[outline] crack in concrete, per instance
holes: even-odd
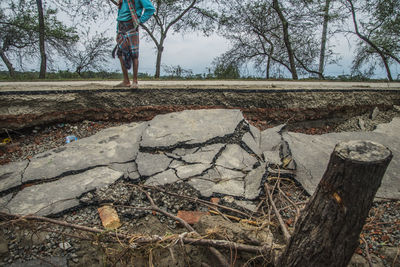
[[[23,184],[23,180],[26,169],[29,167],[30,163],[30,159],[28,157],[27,161],[28,160],[27,164],[23,170],[22,170],[20,178],[21,182],[21,184]]]
[[[173,150],[181,148],[186,149],[201,148],[209,145],[221,143],[226,144],[238,144],[243,136],[247,131],[248,126],[246,120],[241,120],[243,121],[239,122],[233,133],[228,134],[224,136],[218,136],[201,143],[187,144],[188,140],[174,144],[169,146],[151,147],[146,147],[140,146],[139,149],[140,152],[151,153],[158,151],[168,152],[172,153]]]
[[[252,156],[255,156],[258,160],[262,160],[247,144],[243,141],[242,140],[239,144],[240,147]]]
[[[229,170],[233,171],[240,172],[246,175],[247,174],[251,171],[247,171],[243,169],[232,168],[216,164],[215,167],[219,167]]]

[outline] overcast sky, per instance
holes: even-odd
[[[171,32],[167,37],[164,48],[162,60],[163,65],[175,66],[179,65],[183,68],[192,70],[194,74],[207,73],[207,68],[211,67],[213,60],[229,49],[229,43],[223,38],[215,34],[209,37],[205,37],[201,33],[179,34],[174,34]],[[348,40],[342,36],[336,36],[329,41],[335,46],[334,50],[341,58],[338,65],[327,66],[325,74],[328,76],[335,76],[350,73],[350,67],[354,48]],[[153,76],[155,71],[156,51],[152,42],[147,42],[144,36],[144,32],[142,29],[141,36],[139,72],[147,73]],[[112,15],[104,21],[100,21],[90,26],[92,32],[102,32],[107,30],[107,35],[114,38],[116,26],[116,16]],[[110,62],[105,66],[105,70],[120,71],[119,60],[110,58]],[[59,60],[54,69],[66,69],[67,66],[63,60]],[[69,16],[65,14],[60,14],[59,19],[70,25]],[[39,61],[29,65],[25,70],[39,69]],[[400,73],[400,67],[395,65],[392,69],[394,78]],[[385,72],[381,69],[374,78],[386,78]],[[257,75],[250,67],[248,75]],[[3,63],[2,69],[6,69]],[[259,76],[264,77],[262,72]]]

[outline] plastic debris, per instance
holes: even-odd
[[[11,143],[12,142],[11,138],[6,138],[4,139],[3,139],[2,143],[5,144]]]
[[[72,135],[73,136],[67,136],[66,138],[66,142],[67,144],[78,140],[77,137]]]

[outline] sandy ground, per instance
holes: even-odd
[[[358,89],[363,90],[374,89],[391,90],[396,89],[400,90],[400,83],[366,82],[359,82],[305,81],[259,81],[237,80],[208,80],[172,81],[161,80],[157,81],[139,81],[139,88],[144,89],[162,89],[164,88],[185,89],[270,89],[295,90],[293,89],[306,90],[330,89],[341,90],[353,90]],[[47,81],[45,82],[0,82],[0,91],[20,91],[43,90],[58,90],[107,89],[113,88],[114,85],[118,84],[118,81]]]

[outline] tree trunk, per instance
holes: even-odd
[[[161,62],[162,55],[164,47],[163,46],[163,40],[160,40],[160,42],[158,46],[157,45],[157,50],[156,67],[155,78],[160,78]]]
[[[270,72],[271,58],[269,55],[267,58],[266,74],[266,79],[269,79],[270,77]]]
[[[326,171],[315,192],[296,225],[293,235],[279,261],[278,266],[347,266],[358,244],[359,237],[369,211],[372,206],[374,197],[381,183],[384,173],[392,158],[392,152],[382,145],[368,141],[352,141],[338,144],[332,154]]]
[[[392,74],[391,76],[391,71],[388,63],[388,59],[383,54],[379,54],[381,57],[384,64],[385,69],[387,74],[387,77],[389,81],[393,81]]]
[[[45,27],[43,9],[42,0],[36,0],[38,10],[39,24],[39,44],[41,59],[40,72],[39,77],[40,79],[44,79],[46,75],[46,66],[47,62],[45,50]]]
[[[319,74],[319,78],[322,79],[324,79],[323,74],[324,70],[325,58],[326,49],[327,37],[327,33],[329,18],[329,12],[330,4],[331,0],[326,0],[325,2],[324,13],[323,26],[321,42],[320,56],[319,65],[319,72],[322,74]]]
[[[9,73],[11,78],[15,78],[16,74],[15,76],[15,70],[12,64],[8,59],[4,52],[2,51],[0,51],[0,56],[3,61],[8,69]]]
[[[289,25],[285,17],[284,16],[279,4],[278,0],[273,0],[273,7],[274,9],[277,13],[279,17],[282,24],[283,30],[284,41],[288,54],[290,67],[292,75],[293,80],[298,80],[297,70],[296,69],[294,55],[289,36]]]

